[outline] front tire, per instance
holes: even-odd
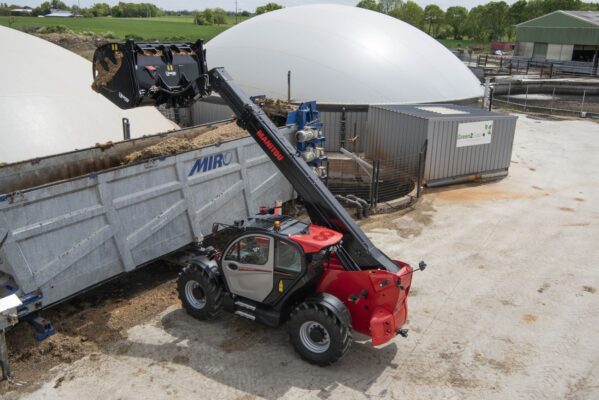
[[[199,320],[211,320],[217,317],[222,307],[223,295],[223,291],[221,285],[204,270],[194,265],[189,265],[183,269],[179,276],[177,283],[178,294],[183,306],[190,315]]]
[[[291,343],[296,351],[302,358],[311,363],[321,366],[329,365],[340,359],[350,347],[352,340],[351,327],[347,326],[341,321],[327,308],[314,303],[301,303],[291,314],[288,323],[288,331]]]

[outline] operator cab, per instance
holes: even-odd
[[[315,280],[322,272],[321,268],[316,269],[320,263],[311,264],[322,250],[338,244],[342,240],[342,235],[329,229],[308,224],[287,216],[262,215],[243,221],[238,221],[232,229],[238,231],[224,248],[221,260],[221,267],[228,288],[231,293],[256,302],[274,307],[285,302],[286,297],[294,292],[296,287],[304,287],[307,280]]]
[[[263,229],[287,237],[301,246],[305,254],[317,253],[324,249],[337,244],[342,240],[343,236],[342,234],[331,229],[315,225],[311,225],[291,217],[285,216],[260,215],[248,220],[247,228],[252,228]]]

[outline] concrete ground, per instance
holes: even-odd
[[[450,187],[427,193],[411,212],[377,216],[363,226],[370,236],[388,255],[415,263],[424,258],[430,268],[414,276],[410,304],[409,339],[397,338],[385,347],[373,348],[361,336],[341,362],[323,369],[300,361],[290,346],[284,329],[271,329],[227,314],[211,324],[194,320],[177,307],[172,307],[152,320],[131,329],[126,340],[115,343],[111,351],[92,354],[72,364],[58,366],[51,371],[52,377],[32,391],[8,393],[6,399],[258,399],[360,399],[364,398],[449,399],[599,399],[599,158],[599,124],[583,121],[542,121],[520,116],[509,178],[483,185]]]

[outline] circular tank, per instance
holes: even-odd
[[[26,33],[0,26],[0,41],[3,45],[0,67],[0,163],[10,163],[89,147],[110,141],[123,140],[122,117],[130,120],[132,138],[166,131],[177,128],[176,124],[168,120],[154,107],[123,111],[102,96],[91,90],[92,68],[91,62],[61,47]]]
[[[322,4],[291,7],[254,17],[220,34],[207,44],[207,60],[210,68],[224,66],[238,84],[250,95],[264,94],[270,98],[287,99],[287,73],[291,70],[291,98],[297,101],[315,100],[320,104],[361,104],[455,102],[477,98],[482,95],[480,83],[471,71],[443,45],[425,33],[402,21],[384,14],[350,6]]]

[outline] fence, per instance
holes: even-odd
[[[538,60],[520,57],[485,55],[479,55],[477,58],[476,66],[485,68],[487,75],[524,75],[550,79],[553,78],[574,77],[578,76],[582,77],[597,76],[598,72],[597,66],[591,62],[563,61]]]
[[[590,118],[599,118],[599,87],[588,87],[559,85],[544,85],[540,87],[536,83],[525,84],[519,83],[514,85],[510,82],[506,84],[495,84],[494,93],[492,97],[492,107],[510,108],[519,111],[556,115]]]
[[[352,157],[347,158],[333,157],[329,158],[327,169],[327,185],[329,189],[338,199],[341,203],[350,208],[357,207],[356,201],[366,202],[370,208],[378,211],[393,210],[408,206],[421,196],[421,189],[423,180],[424,166],[426,155],[427,143],[425,142],[420,152],[401,159],[387,160],[364,160]],[[379,207],[380,203],[384,203],[386,207]],[[395,199],[403,199],[395,204]]]

